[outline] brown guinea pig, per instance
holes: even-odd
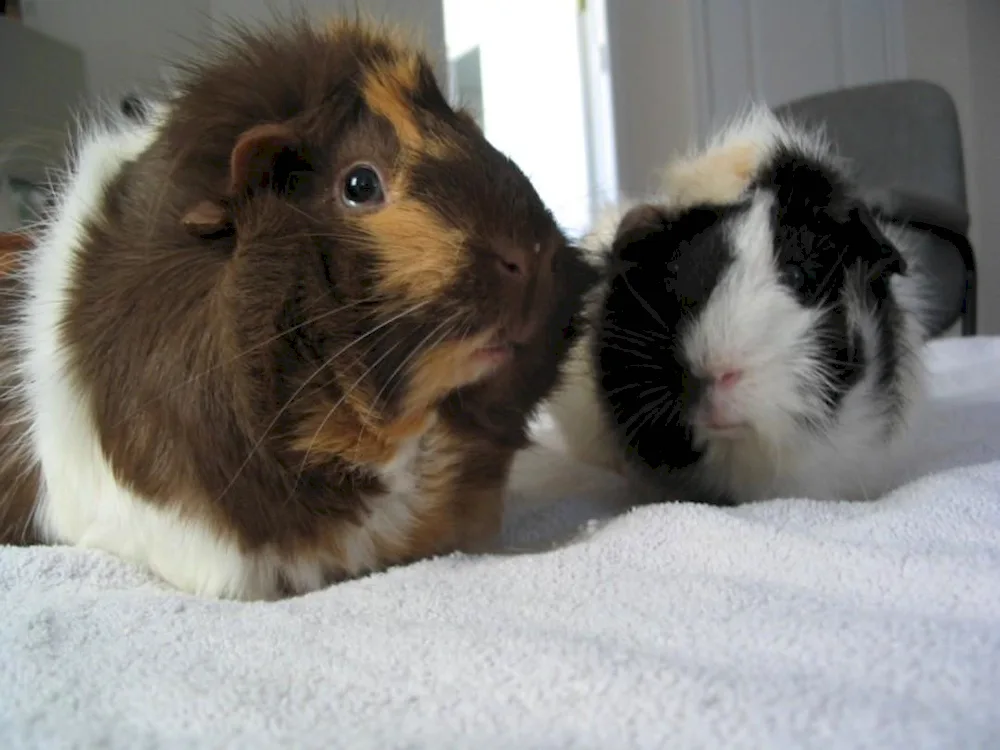
[[[301,22],[236,34],[205,59],[185,68],[174,94],[139,117],[83,126],[56,207],[18,270],[5,278],[2,300],[12,327],[0,350],[3,370],[0,541],[63,543],[106,550],[149,568],[179,589],[211,596],[254,599],[308,592],[333,581],[456,549],[479,549],[499,532],[503,493],[513,454],[527,443],[527,420],[555,382],[574,333],[582,293],[597,279],[516,165],[492,147],[470,117],[446,104],[426,58],[388,31],[347,21],[320,28]]]

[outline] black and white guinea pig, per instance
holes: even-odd
[[[640,479],[639,487],[654,489],[653,499],[680,499],[727,505],[774,497],[868,498],[886,489],[886,459],[905,433],[922,389],[922,332],[909,236],[873,217],[821,131],[802,128],[759,106],[720,132],[701,153],[678,161],[667,169],[663,197],[617,209],[584,242],[605,265],[606,281],[588,300],[589,331],[577,344],[562,387],[548,405],[573,455]]]

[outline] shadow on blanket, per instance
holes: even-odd
[[[508,500],[501,554],[539,554],[585,540],[605,523],[633,509],[623,478],[613,473],[573,462],[562,451],[559,439],[548,420],[542,420],[536,433],[537,445],[520,456],[515,466]],[[947,366],[935,368],[935,391],[916,417],[910,439],[893,465],[887,468],[890,491],[870,501],[877,502],[909,484],[930,476],[951,470],[1000,460],[1000,410],[987,375],[981,397],[963,391],[960,397],[949,395]],[[939,342],[932,363],[947,363],[948,342]],[[722,509],[743,515],[739,508]],[[965,370],[963,380],[969,380]]]

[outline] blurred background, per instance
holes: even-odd
[[[73,110],[101,101],[116,107],[130,93],[156,92],[169,82],[169,61],[197,50],[224,20],[259,21],[298,8],[318,17],[357,7],[419,30],[452,97],[475,110],[488,138],[520,164],[570,234],[584,233],[601,204],[621,194],[638,195],[655,185],[656,170],[754,97],[775,106],[815,94],[882,81],[917,79],[938,83],[950,97],[958,116],[963,187],[956,199],[971,218],[966,231],[978,261],[979,333],[1000,333],[1000,247],[1000,138],[1000,0],[16,0],[0,0],[0,211],[0,232],[15,229],[44,198],[45,171],[59,164]]]

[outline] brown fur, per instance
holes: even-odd
[[[382,566],[477,543],[499,530],[503,490],[513,453],[525,444],[527,418],[552,387],[571,342],[581,297],[595,276],[565,239],[523,173],[488,144],[470,118],[446,106],[425,58],[388,34],[347,22],[322,32],[296,23],[255,35],[241,34],[204,62],[190,65],[160,136],[138,160],[125,168],[105,195],[102,212],[87,228],[64,328],[73,371],[89,397],[105,454],[120,482],[148,500],[210,525],[248,551],[271,551],[291,559],[309,554],[328,561],[332,577],[347,575],[339,540],[345,528],[363,522],[384,489],[378,473],[405,440],[422,435],[419,491],[432,500],[406,544],[384,538],[377,552]],[[345,171],[358,162],[372,164],[383,175],[388,201],[383,207],[347,208],[339,197]],[[14,494],[7,483],[0,504],[0,539],[26,523],[35,486]],[[475,359],[479,346],[510,342],[513,358],[493,371]],[[7,451],[0,482],[22,469]],[[24,436],[14,426],[4,438],[12,443]]]
[[[5,459],[0,462],[0,528],[0,544],[20,544],[33,542],[34,536],[31,524],[32,515],[40,485],[39,467],[31,459],[26,438],[24,417],[11,395],[18,385],[16,374],[17,363],[14,348],[0,345],[0,454]],[[0,234],[0,320],[10,321],[18,290],[15,276],[30,246],[30,241],[24,235]]]

